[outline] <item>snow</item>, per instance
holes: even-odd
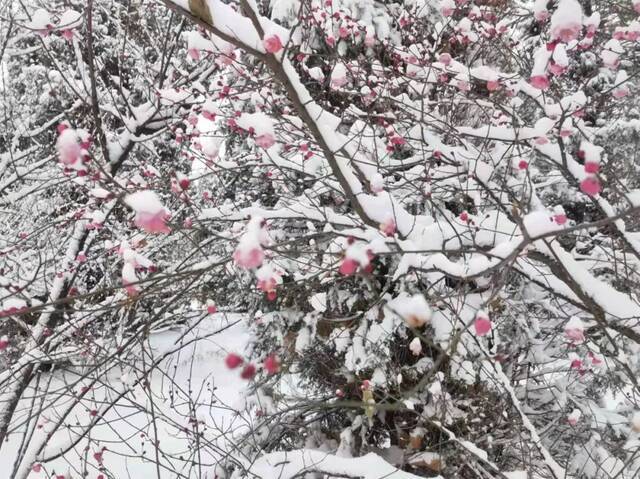
[[[155,192],[148,190],[140,191],[126,196],[124,200],[127,205],[131,207],[134,211],[154,214],[164,210],[164,208],[158,196]]]
[[[326,474],[340,475],[350,477],[358,477],[362,479],[379,479],[383,477],[391,479],[420,479],[416,475],[401,471],[385,461],[379,456],[373,453],[357,458],[347,458],[334,455],[321,451],[304,449],[300,450],[277,452],[266,454],[257,460],[248,470],[257,477],[265,478],[272,477],[282,479],[291,479],[301,476],[304,471],[316,471]],[[431,476],[437,479],[441,476]]]
[[[197,403],[195,413],[198,418],[206,423],[202,439],[220,447],[232,447],[235,435],[241,433],[247,424],[243,418],[244,405],[241,399],[245,383],[239,380],[236,373],[227,369],[223,361],[228,351],[245,351],[248,335],[239,314],[218,313],[196,324],[188,331],[171,330],[152,334],[148,344],[149,361],[160,360],[158,369],[149,376],[151,389],[157,397],[167,396],[169,391],[165,375],[169,374],[176,383],[172,390],[177,400],[193,384],[209,384],[215,388],[215,402],[203,398]],[[148,397],[136,367],[129,370],[117,368],[109,370],[105,378],[112,387],[92,386],[91,393],[69,412],[79,425],[86,425],[91,419],[86,410],[98,407],[100,419],[92,429],[91,442],[83,440],[69,453],[42,466],[49,472],[55,469],[58,473],[82,469],[84,445],[106,444],[109,449],[103,453],[104,464],[114,477],[144,477],[156,474],[156,465],[139,453],[145,448],[148,454],[153,449],[148,441],[154,437],[150,422]],[[155,400],[157,426],[161,432],[161,445],[167,465],[171,464],[189,477],[191,465],[188,452],[192,438],[180,431],[191,413],[183,406]],[[76,435],[63,427],[54,433],[42,453],[43,457],[55,454]],[[78,371],[50,373],[51,389],[65,391],[68,383],[80,379]],[[65,410],[70,398],[65,395],[55,395],[50,400],[46,413],[52,419]],[[0,451],[0,464],[13,465],[19,441],[10,441]],[[204,463],[214,464],[220,456],[210,455],[215,447],[200,450]],[[33,448],[45,439],[46,429],[38,429],[32,440]],[[26,458],[21,465],[21,471],[30,471],[31,465]],[[35,479],[43,477],[42,473],[31,472],[28,478]],[[17,409],[29,415],[27,402]],[[107,405],[114,400],[114,407],[102,409],[101,403]],[[138,439],[141,432],[145,432],[149,439]],[[120,438],[136,438],[125,443]],[[88,467],[93,470],[91,458]]]
[[[33,11],[31,21],[26,24],[27,27],[33,30],[40,31],[45,31],[52,25],[52,21],[49,12],[43,8],[39,8],[34,13]]]

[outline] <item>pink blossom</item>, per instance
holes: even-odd
[[[210,314],[215,314],[217,311],[217,307],[215,304],[211,303],[207,305],[207,313]]]
[[[553,75],[558,76],[559,76],[566,72],[566,67],[552,61],[552,62],[549,63],[549,70]]]
[[[140,211],[136,213],[134,220],[134,224],[145,231],[153,234],[162,233],[166,234],[171,232],[171,229],[166,225],[167,213],[163,210],[165,209],[154,212]]]
[[[626,97],[630,92],[627,86],[623,85],[624,86],[616,87],[612,92],[612,96],[613,94],[614,98],[619,99]]]
[[[543,91],[548,89],[550,85],[549,79],[548,79],[547,75],[541,74],[543,75],[535,75],[530,78],[530,82],[532,86]]]
[[[61,32],[62,37],[66,39],[67,41],[71,41],[73,37],[73,30],[71,29],[63,29]]]
[[[603,362],[601,358],[592,352],[590,350],[587,354],[587,356],[591,361],[592,365],[596,366],[602,364]]]
[[[523,160],[520,160],[518,164],[518,168],[521,170],[526,170],[528,167],[529,166],[527,161]]]
[[[391,237],[396,233],[397,226],[393,218],[390,218],[381,223],[379,227],[380,229],[386,236]]]
[[[252,269],[257,268],[264,262],[264,251],[259,245],[247,248],[241,247],[241,245],[234,251],[233,258],[235,263],[240,267],[246,269]]]
[[[8,338],[9,337],[5,335],[1,337],[0,338],[0,351],[4,351],[9,345],[10,343]]]
[[[339,270],[339,273],[345,276],[353,275],[358,270],[359,264],[356,260],[349,258],[344,258],[341,263]]]
[[[278,35],[273,35],[266,37],[263,41],[263,45],[266,51],[269,53],[275,54],[276,53],[283,49],[283,45]]]
[[[571,361],[570,366],[571,369],[574,369],[579,371],[582,372],[583,368],[583,362],[581,359],[577,358],[576,358]]]
[[[576,344],[582,343],[585,339],[583,330],[580,328],[568,328],[564,331],[565,333],[565,337],[572,342]]]
[[[565,214],[557,214],[553,216],[553,218],[554,222],[559,225],[563,225],[567,222],[567,218]]]
[[[187,51],[189,57],[193,59],[195,61],[199,61],[201,57],[200,52],[197,48],[189,48]]]
[[[500,81],[498,80],[489,80],[491,81],[487,81],[486,86],[488,91],[494,91],[500,88]]]
[[[277,286],[277,282],[275,278],[273,277],[269,277],[271,278],[262,279],[258,279],[257,284],[258,289],[259,289],[264,292],[268,293],[273,292],[276,290]]]
[[[251,380],[255,375],[256,371],[256,367],[252,364],[247,364],[243,369],[241,373],[241,378],[247,380]]]
[[[581,191],[586,194],[590,196],[595,196],[600,193],[601,189],[601,184],[597,177],[593,176],[590,176],[581,181],[580,186]]]
[[[584,333],[584,327],[583,323],[579,318],[574,316],[568,321],[564,327],[564,331],[565,337],[569,340],[574,344],[579,344],[585,341]]]
[[[573,412],[567,416],[567,422],[572,426],[573,426],[577,425],[580,419],[581,415],[581,414],[580,410],[576,409],[575,408]]]
[[[563,24],[555,26],[551,31],[551,35],[555,38],[565,43],[568,43],[578,38],[582,27],[578,22],[568,22]]]
[[[456,81],[456,87],[461,91],[466,92],[470,90],[470,86],[468,81],[460,79]]]
[[[596,173],[598,172],[600,167],[599,163],[595,162],[585,162],[584,169],[586,173]]]
[[[262,148],[267,149],[274,145],[275,144],[275,140],[272,134],[268,133],[267,133],[260,135],[255,138],[255,141],[258,146]]]
[[[467,212],[465,211],[464,211],[459,215],[459,219],[463,222],[467,223],[469,220],[469,216]]]
[[[550,13],[546,10],[540,10],[535,12],[534,17],[538,22],[542,23],[546,21],[550,18]]]
[[[59,126],[60,133],[58,138],[57,145],[58,153],[60,161],[63,165],[71,167],[75,165],[81,160],[82,154],[82,149],[78,141],[76,132],[71,128]]]
[[[243,363],[243,358],[238,355],[234,353],[230,353],[225,357],[225,362],[226,366],[230,369],[234,369],[238,367]]]
[[[42,466],[40,463],[35,463],[34,465],[33,463],[32,470],[33,472],[37,473],[41,472]]]
[[[447,66],[451,63],[452,59],[451,55],[448,53],[443,53],[439,55],[439,62],[445,64],[443,65]]]
[[[281,366],[280,360],[277,355],[271,353],[264,361],[263,366],[265,370],[269,374],[277,374],[280,370],[280,364]]]
[[[490,320],[486,316],[482,315],[477,315],[474,321],[474,328],[476,336],[485,336],[490,332],[492,328],[492,324]]]

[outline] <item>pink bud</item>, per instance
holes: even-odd
[[[263,366],[265,370],[266,370],[268,374],[277,374],[280,370],[280,361],[278,357],[274,354],[267,356],[264,362]]]
[[[598,172],[600,167],[599,163],[595,162],[586,162],[584,166],[585,172],[590,173],[596,173]]]
[[[452,59],[451,55],[448,53],[443,53],[439,55],[439,62],[443,63],[446,67],[447,66],[451,63]]]
[[[589,196],[595,196],[600,193],[601,189],[601,185],[597,177],[593,176],[589,176],[583,180],[580,184],[580,190]]]
[[[563,225],[566,223],[567,219],[566,215],[562,214],[556,214],[558,215],[554,215],[553,220],[559,225]]]
[[[528,167],[529,166],[527,161],[523,160],[520,160],[518,164],[518,168],[521,170],[526,170]]]
[[[459,219],[465,223],[469,221],[469,216],[467,212],[465,211],[464,211],[459,215]]]
[[[548,89],[550,85],[549,78],[545,75],[535,75],[530,78],[530,82],[532,86],[543,91]]]
[[[225,359],[225,363],[228,368],[230,369],[234,369],[238,367],[243,363],[243,359],[238,355],[234,353],[229,353]]]
[[[500,82],[497,80],[490,80],[489,82],[488,80],[486,86],[488,91],[494,91],[500,88]]]
[[[163,233],[167,234],[171,232],[171,229],[167,226],[166,221],[168,216],[165,210],[163,209],[155,212],[139,211],[137,212],[133,223],[138,227],[149,233]]]
[[[217,311],[217,306],[214,304],[209,304],[207,307],[207,313],[210,314],[215,314]]]
[[[255,376],[256,370],[255,366],[252,364],[247,364],[243,369],[241,373],[241,378],[246,380],[250,380]]]
[[[38,463],[34,464],[33,463],[32,470],[33,472],[38,473],[41,471],[42,467],[42,465]]]
[[[234,251],[233,258],[235,263],[240,267],[246,269],[253,269],[259,267],[263,263],[264,259],[264,252],[261,247],[254,247],[249,249],[239,248]]]
[[[273,136],[269,133],[265,133],[265,134],[260,135],[255,138],[255,141],[258,146],[262,148],[267,149],[274,145],[275,144],[275,140]]]
[[[391,218],[382,223],[379,227],[380,229],[386,236],[391,237],[396,233],[396,225],[395,221]]]
[[[478,314],[474,321],[474,326],[475,332],[477,336],[485,336],[490,332],[492,328],[492,324],[490,320],[486,317]]]
[[[344,258],[341,264],[339,269],[339,273],[345,276],[354,275],[357,270],[359,266],[359,263],[353,259],[349,258]]]
[[[283,46],[279,36],[274,34],[267,37],[263,40],[263,45],[266,51],[270,53],[274,54],[282,50]]]

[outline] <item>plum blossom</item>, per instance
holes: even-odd
[[[249,363],[242,369],[241,374],[241,378],[247,380],[252,380],[256,373],[256,368],[254,364]]]
[[[386,235],[386,236],[391,237],[396,233],[397,227],[396,223],[393,217],[390,217],[384,220],[380,225],[380,231]]]
[[[430,308],[425,298],[422,294],[418,294],[411,296],[405,294],[397,297],[389,303],[390,308],[403,319],[407,326],[414,328],[418,328],[423,326],[430,321],[432,313]]]
[[[591,175],[586,177],[585,179],[580,182],[580,190],[589,196],[595,196],[599,194],[601,190],[601,185],[599,179],[595,176]]]
[[[233,259],[237,266],[246,269],[254,269],[260,267],[264,260],[265,255],[262,246],[266,240],[266,232],[263,219],[257,216],[252,218],[247,225],[245,233],[241,236],[237,246],[233,254]]]
[[[66,167],[70,168],[74,168],[81,164],[83,150],[80,143],[76,130],[70,128],[65,124],[61,124],[58,128],[59,134],[57,142],[57,149],[60,162]]]
[[[574,409],[567,417],[567,422],[572,426],[576,426],[579,421],[582,415],[582,412],[578,409]]]
[[[225,362],[226,366],[230,369],[234,369],[238,367],[243,364],[244,361],[243,361],[242,357],[237,354],[233,353],[228,353],[225,359]]]
[[[557,8],[551,18],[551,23],[550,27],[551,35],[554,39],[567,43],[578,38],[582,28],[582,8],[580,4],[577,0],[560,0]]]
[[[263,367],[266,372],[271,375],[278,373],[280,370],[281,362],[278,356],[274,354],[270,354],[263,362]]]
[[[439,10],[440,8],[440,12],[444,17],[448,17],[451,16],[454,12],[456,8],[456,4],[455,4],[454,0],[441,0]]]
[[[565,337],[574,344],[579,344],[585,341],[584,330],[584,325],[582,321],[577,317],[573,316],[565,325],[564,330]]]
[[[67,40],[70,41],[72,40],[74,30],[80,26],[82,22],[82,16],[80,12],[73,10],[69,9],[64,12],[60,17],[58,27],[62,36]]]
[[[265,47],[266,52],[273,54],[277,53],[283,49],[283,45],[279,36],[275,34],[273,34],[264,38],[263,43],[264,49]]]
[[[372,253],[363,244],[354,242],[345,250],[345,255],[341,262],[339,269],[339,273],[342,275],[347,276],[355,274],[359,268],[366,269],[370,264],[372,257]]]
[[[416,337],[410,342],[409,347],[410,350],[414,356],[418,356],[421,354],[422,350],[422,343],[419,337]]]
[[[134,266],[131,263],[127,262],[123,265],[122,274],[122,281],[124,286],[127,293],[130,297],[134,297],[138,295],[140,291],[140,289],[136,283],[140,280],[139,279],[136,274]]]
[[[546,74],[543,74],[539,75],[535,75],[531,77],[530,78],[530,82],[532,86],[540,90],[546,90],[549,88],[550,84],[548,76]]]
[[[330,82],[332,88],[337,89],[343,86],[347,83],[347,69],[343,63],[339,62],[335,66],[331,73],[331,77]]]
[[[621,70],[617,72],[617,74],[614,83],[614,88],[611,94],[616,98],[622,98],[628,95],[630,92],[628,84],[628,75],[625,70]]]
[[[256,271],[257,285],[258,289],[266,293],[269,300],[272,301],[276,298],[276,290],[278,285],[282,283],[281,274],[280,272],[274,270],[272,266],[268,264],[264,264]]]
[[[169,213],[163,206],[157,194],[149,190],[144,190],[126,196],[124,202],[133,209],[136,214],[134,220],[134,224],[138,227],[149,233],[170,233],[171,229],[167,226],[166,221],[169,217]]]
[[[620,62],[619,58],[620,54],[624,52],[624,50],[619,41],[614,39],[610,39],[604,46],[603,50],[601,51],[600,56],[603,62],[604,66],[612,70],[614,70],[618,68]]]
[[[489,318],[487,314],[481,311],[476,314],[473,325],[476,336],[485,336],[491,331],[492,327],[492,323]]]
[[[546,0],[536,0],[533,7],[534,17],[537,21],[542,23],[549,19],[550,15],[547,9],[547,5],[548,1]]]

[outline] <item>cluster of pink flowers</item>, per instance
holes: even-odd
[[[243,365],[240,375],[241,378],[247,380],[251,380],[257,372],[257,368],[254,364],[250,363],[245,364],[245,360],[239,355],[235,353],[229,353],[225,359],[225,365],[230,369],[236,369]],[[266,373],[272,375],[280,372],[281,366],[280,358],[275,354],[270,354],[264,359],[262,367]]]

